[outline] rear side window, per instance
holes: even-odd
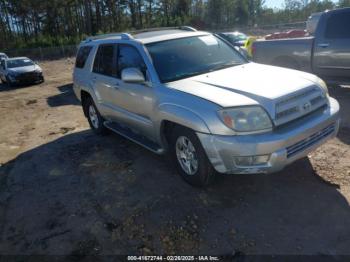
[[[333,39],[350,38],[350,32],[349,28],[350,22],[350,12],[344,12],[340,13],[334,14],[328,18],[325,35],[325,38],[329,39]]]
[[[93,68],[93,72],[96,73],[105,75],[110,76],[115,76],[115,67],[114,60],[115,62],[114,55],[115,45],[100,45],[97,51],[94,62]]]
[[[121,75],[122,70],[126,68],[138,68],[144,75],[146,78],[146,66],[142,57],[136,48],[132,46],[123,44],[119,45],[118,66],[118,77],[122,76]]]
[[[84,46],[79,49],[76,59],[76,64],[74,65],[78,68],[84,68],[86,61],[89,55],[92,48],[91,46]]]

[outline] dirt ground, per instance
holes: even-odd
[[[245,254],[304,254],[329,255],[350,254],[350,88],[338,86],[330,87],[330,94],[338,99],[341,105],[343,121],[338,137],[330,141],[308,157],[298,161],[281,172],[270,175],[221,175],[212,187],[205,189],[196,189],[184,183],[172,168],[167,158],[156,155],[117,135],[96,136],[89,129],[79,103],[73,95],[71,82],[73,59],[62,60],[42,63],[46,80],[43,84],[11,89],[0,85],[0,238],[0,254],[44,254],[85,256],[103,254],[210,254],[214,255]]]

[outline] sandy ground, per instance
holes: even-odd
[[[331,94],[341,102],[343,122],[338,137],[330,141],[308,157],[296,162],[281,172],[270,175],[242,175],[220,176],[212,187],[205,189],[195,189],[183,182],[173,169],[167,158],[155,155],[117,135],[97,136],[91,132],[71,88],[72,60],[63,60],[41,63],[47,81],[43,84],[11,89],[0,86],[0,243],[0,254],[41,254],[74,255],[79,259],[87,255],[112,254],[302,254],[330,255],[350,254],[350,146],[350,88],[337,86],[329,88]]]

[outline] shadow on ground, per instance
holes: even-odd
[[[116,135],[98,137],[88,130],[68,135],[24,153],[0,168],[2,180],[0,198],[2,237],[0,247],[0,254],[56,254],[63,255],[130,254],[209,254],[231,254],[238,251],[247,254],[349,254],[350,236],[350,211],[348,203],[335,187],[322,180],[314,171],[307,158],[300,160],[280,173],[269,175],[243,175],[221,176],[213,186],[207,189],[194,188],[186,184],[174,171],[166,158],[155,155]]]
[[[75,97],[73,89],[73,85],[72,83],[56,87],[61,93],[51,96],[47,98],[47,102],[50,107],[56,107],[68,105],[80,105],[80,101]]]
[[[0,92],[5,92],[12,91],[16,89],[25,88],[38,85],[43,84],[41,83],[25,84],[20,84],[13,86],[9,87],[6,83],[1,83],[0,81]]]

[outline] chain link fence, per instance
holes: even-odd
[[[41,61],[46,60],[53,60],[68,57],[72,57],[76,55],[77,50],[77,46],[75,45],[68,45],[66,46],[50,47],[46,47],[18,49],[15,49],[6,51],[6,54],[10,57],[18,57],[23,56],[28,57],[33,60]]]
[[[76,55],[77,49],[77,45],[66,45],[68,46],[46,47],[33,48],[21,49],[15,49],[6,51],[6,54],[11,57],[25,56],[37,61],[58,59],[68,57],[72,57]],[[257,36],[259,37],[279,31],[284,31],[292,29],[305,29],[307,23],[303,22],[299,22],[295,23],[289,23],[269,25],[263,25],[251,27],[224,28],[214,30],[207,30],[213,32],[234,31],[238,30],[243,32],[249,35]]]
[[[240,31],[246,34],[254,36],[265,36],[265,35],[281,31],[287,31],[293,29],[298,29],[302,30],[306,29],[306,22],[296,22],[292,23],[275,24],[267,25],[263,25],[247,27],[226,28],[222,28],[219,30],[212,30],[216,32],[223,31],[229,32],[230,31]]]

